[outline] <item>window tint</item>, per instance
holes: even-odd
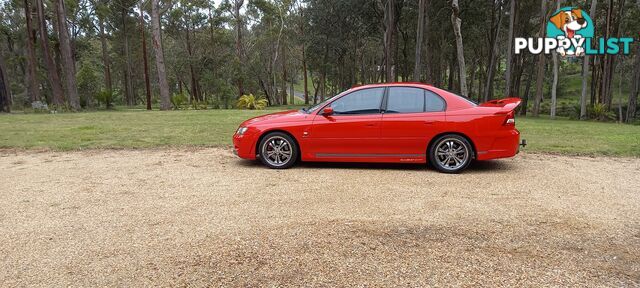
[[[333,109],[335,114],[366,114],[379,113],[384,92],[384,88],[373,88],[371,89],[364,89],[353,92],[335,101],[330,105]]]
[[[440,112],[445,110],[446,104],[442,98],[438,95],[433,92],[426,90],[425,96],[426,98],[425,112]]]
[[[384,113],[416,113],[424,111],[425,97],[425,91],[424,89],[408,87],[391,87],[389,90],[386,112]]]

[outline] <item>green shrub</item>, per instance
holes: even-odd
[[[188,101],[188,96],[184,92],[182,93],[174,93],[171,97],[171,102],[175,110],[181,109]]]
[[[95,98],[98,102],[104,104],[107,110],[113,108],[113,102],[115,97],[115,93],[112,91],[104,89],[101,90],[101,91],[95,94]]]
[[[256,98],[253,94],[248,94],[250,95],[242,95],[239,99],[236,106],[240,109],[259,110],[266,108],[268,101],[263,97]]]

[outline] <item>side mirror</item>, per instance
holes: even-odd
[[[327,107],[323,109],[322,114],[324,116],[328,116],[333,114],[334,112],[333,108],[331,107]]]

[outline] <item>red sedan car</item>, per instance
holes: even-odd
[[[437,170],[447,173],[456,173],[466,169],[473,159],[482,160],[511,157],[517,154],[520,144],[520,133],[515,127],[515,108],[521,103],[519,98],[510,98],[492,101],[478,105],[459,95],[421,83],[391,83],[359,86],[346,91],[308,109],[282,112],[252,118],[242,123],[233,137],[234,151],[239,157],[246,159],[260,159],[267,167],[279,169],[289,168],[298,161],[424,163],[428,160]]]

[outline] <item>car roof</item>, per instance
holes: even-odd
[[[392,82],[390,83],[381,83],[369,84],[355,85],[349,90],[356,90],[370,88],[384,87],[399,86],[421,87],[434,87],[431,85],[420,82]]]

